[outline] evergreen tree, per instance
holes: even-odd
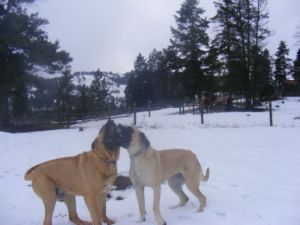
[[[275,83],[277,88],[278,88],[280,95],[282,95],[284,90],[284,82],[286,81],[290,66],[289,63],[290,63],[290,59],[288,58],[289,50],[287,47],[286,42],[282,41],[279,44],[279,46],[275,54],[276,58],[275,59],[275,69],[274,73],[275,77]]]
[[[215,1],[214,4],[217,10],[216,15],[211,20],[217,25],[215,38],[213,39],[212,44],[218,51],[224,67],[223,69],[226,80],[224,90],[230,92],[238,92],[240,88],[239,87],[240,83],[239,76],[240,65],[238,58],[234,55],[236,55],[236,47],[234,47],[238,45],[238,40],[235,22],[233,18],[235,18],[235,5],[234,0],[221,0],[219,1]]]
[[[137,78],[136,74],[133,69],[132,71],[125,74],[125,75],[127,78],[127,84],[125,90],[125,96],[127,105],[132,106],[134,102],[135,104],[136,102],[138,97],[137,88],[138,90],[137,83]]]
[[[155,48],[149,55],[147,63],[150,76],[151,80],[151,84],[153,88],[153,102],[157,102],[164,101],[168,100],[169,94],[169,89],[168,85],[169,81],[169,71],[167,65],[167,60],[165,55],[163,51],[157,51]]]
[[[209,42],[209,38],[207,34],[208,23],[207,19],[202,17],[204,12],[205,12],[203,8],[199,7],[199,0],[185,0],[182,4],[180,9],[175,17],[177,28],[171,27],[172,36],[171,41],[171,46],[175,51],[180,61],[180,69],[184,71],[184,87],[186,94],[191,97],[194,97],[195,94],[201,94],[205,87],[204,71],[203,67],[205,67],[204,62],[207,52]]]
[[[60,78],[45,79],[45,78],[40,77],[32,76],[30,82],[28,95],[29,97],[29,107],[31,112],[36,115],[36,114],[43,115],[48,115],[49,112],[54,112],[55,108],[55,104],[57,92],[57,88],[60,80]]]
[[[254,67],[256,66],[260,67],[259,62],[254,60],[264,53],[263,52],[264,41],[270,34],[270,33],[266,26],[268,21],[269,16],[266,10],[266,0],[220,0],[214,3],[217,9],[217,13],[212,20],[217,24],[218,27],[216,36],[213,42],[220,50],[225,66],[225,74],[227,77],[227,85],[228,91],[235,93],[244,94],[246,98],[246,107],[250,107],[251,98],[254,98],[255,90],[253,90],[253,79],[258,77],[258,74],[253,74],[260,69]]]
[[[265,95],[269,95],[272,93],[267,93],[271,85],[272,87],[272,76],[271,61],[270,57],[269,52],[268,50],[264,50],[264,51],[257,55],[256,56],[253,63],[254,67],[253,76],[251,81],[252,83],[252,87],[254,100],[254,102],[256,98],[267,97],[269,96],[263,96]]]
[[[40,28],[48,22],[38,17],[38,14],[34,14],[28,15],[24,8],[24,4],[32,4],[35,0],[9,0],[0,2],[0,126],[7,126],[9,122],[9,109],[8,104],[10,98],[13,102],[14,115],[19,116],[23,115],[26,110],[27,96],[27,88],[28,74],[32,74],[36,71],[41,69],[50,72],[60,71],[72,60],[65,51],[60,51],[58,42],[52,43],[48,41],[47,34]]]
[[[77,109],[78,113],[82,115],[82,114],[89,113],[91,110],[91,104],[90,91],[89,87],[88,87],[84,84],[78,87],[79,96],[78,97]]]
[[[141,73],[147,71],[147,61],[145,57],[140,53],[139,53],[134,63],[134,69],[136,73]]]
[[[75,101],[74,103],[75,95],[74,93],[75,87],[72,81],[72,76],[70,70],[71,69],[67,69],[63,72],[63,76],[60,79],[59,84],[57,89],[56,100],[56,105],[58,113],[60,119],[67,122],[67,125],[69,125],[70,118],[75,108]]]
[[[204,91],[211,94],[215,93],[217,91],[221,91],[223,87],[220,86],[222,85],[217,82],[221,79],[219,79],[222,74],[222,69],[223,65],[221,61],[219,59],[219,52],[217,48],[212,45],[211,45],[209,49],[207,57],[205,59],[205,65],[208,65],[205,69],[205,82],[206,86],[204,87]]]
[[[108,105],[107,99],[109,95],[109,92],[107,84],[103,73],[99,70],[97,70],[94,74],[94,79],[92,82],[90,89],[90,95],[91,99],[92,111],[97,112],[102,112],[107,109],[107,103]]]
[[[168,81],[167,85],[168,99],[170,100],[174,100],[178,101],[179,100],[183,100],[186,96],[185,97],[184,81],[186,77],[184,73],[182,71],[181,61],[177,54],[176,50],[171,46],[167,47],[169,48],[163,49],[164,61],[163,65],[168,74]]]
[[[300,49],[298,49],[296,58],[293,64],[293,77],[297,82],[299,92],[300,90]]]
[[[132,105],[134,102],[138,106],[143,106],[147,104],[148,102],[152,100],[152,94],[153,90],[151,80],[150,73],[148,69],[147,61],[144,56],[140,53],[139,53],[134,63],[134,71],[133,71],[129,74],[129,78],[127,86],[125,90],[125,93],[128,104]]]

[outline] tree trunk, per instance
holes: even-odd
[[[5,91],[1,91],[0,89],[0,129],[5,128],[7,128],[9,125],[9,110],[8,105],[9,107],[8,100],[8,95]]]

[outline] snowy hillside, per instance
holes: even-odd
[[[103,72],[103,78],[108,86],[109,90],[110,93],[116,98],[124,98],[125,96],[124,92],[125,90],[126,85],[124,84],[120,84],[117,82],[116,81],[120,75],[116,74]],[[84,72],[78,72],[76,73],[75,73],[73,78],[73,82],[76,86],[81,85],[86,85],[84,86],[90,87],[94,79],[94,75],[92,73]]]
[[[161,205],[161,212],[169,225],[193,225],[197,224],[214,225],[300,225],[300,140],[299,136],[300,128],[300,97],[290,98],[283,101],[274,102],[274,127],[269,127],[268,112],[250,113],[242,112],[205,114],[205,125],[201,125],[199,115],[188,114],[184,116],[177,115],[178,109],[172,108],[152,112],[150,119],[146,113],[138,113],[138,125],[148,137],[153,147],[157,149],[170,148],[174,147],[191,149],[197,156],[201,163],[203,169],[210,168],[211,176],[207,183],[201,183],[200,188],[207,198],[207,206],[203,213],[197,213],[198,203],[194,196],[185,189],[191,201],[184,207],[172,210],[168,208],[178,202],[177,196],[170,190],[167,184],[162,184]],[[107,121],[94,121],[77,125],[70,129],[14,134],[0,132],[0,202],[0,218],[1,224],[12,225],[39,225],[43,223],[44,211],[42,202],[33,192],[29,182],[23,180],[23,175],[28,168],[40,162],[59,157],[74,155],[89,149],[100,128]],[[118,225],[134,225],[139,217],[136,198],[133,190],[129,189],[125,191],[113,191],[107,207],[108,215],[117,220]],[[54,214],[53,225],[71,224],[68,220],[66,208],[63,203],[57,203]],[[145,225],[156,225],[152,209],[152,192],[151,188],[146,188],[146,203],[147,215]],[[125,149],[121,149],[121,155],[118,164],[118,173],[124,175],[128,175],[129,163],[129,157]],[[78,197],[78,213],[83,219],[90,220],[88,211],[81,197]],[[116,123],[132,124],[132,117],[115,119]],[[83,132],[78,131],[77,126],[85,127]],[[119,196],[125,197],[122,201],[115,200]]]

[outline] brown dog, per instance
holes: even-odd
[[[119,157],[119,136],[116,125],[112,120],[109,120],[101,129],[97,137],[92,144],[92,150],[72,157],[68,157],[51,160],[37,165],[28,170],[25,175],[25,180],[32,180],[32,187],[34,191],[43,201],[45,209],[45,216],[44,225],[52,225],[52,217],[56,200],[61,200],[66,204],[68,211],[70,220],[78,225],[83,225],[92,223],[84,221],[79,218],[76,211],[76,204],[75,195],[79,195],[83,196],[94,225],[98,225],[102,224],[102,220],[108,224],[115,223],[106,216],[106,195],[109,188],[115,180],[117,175],[117,171],[116,162]]]

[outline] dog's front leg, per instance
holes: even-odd
[[[138,202],[140,214],[140,218],[138,222],[142,222],[145,221],[145,213],[146,215],[145,207],[145,199],[144,190],[144,186],[140,185],[137,185],[133,188],[135,188],[135,190]]]
[[[107,224],[107,225],[111,225],[115,223],[115,221],[108,218],[106,212],[106,193],[104,194],[99,196],[98,199],[102,216],[103,222]]]
[[[166,223],[162,216],[161,217],[160,210],[160,197],[161,189],[160,184],[156,184],[158,185],[153,186],[153,201],[154,199],[153,205],[153,209],[156,219],[158,225],[166,225]]]
[[[101,214],[102,214],[99,209],[101,208],[99,204],[98,200],[96,196],[84,196],[84,199],[90,214],[90,217],[91,215],[93,225],[102,225],[102,219]]]
[[[77,225],[92,225],[92,222],[85,221],[80,219],[77,213],[76,206],[76,199],[74,195],[65,194],[63,198],[63,200],[66,205],[68,210],[69,218],[71,221]]]

